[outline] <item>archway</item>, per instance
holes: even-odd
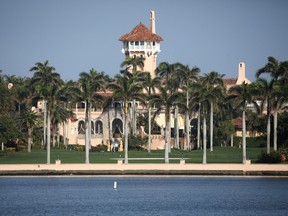
[[[113,120],[112,125],[112,131],[111,131],[113,139],[114,138],[118,138],[122,137],[123,131],[123,123],[121,119],[116,118],[116,119]]]

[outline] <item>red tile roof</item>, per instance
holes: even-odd
[[[227,85],[236,85],[237,79],[238,78],[224,78],[223,81],[224,79],[224,84]]]
[[[121,41],[163,41],[162,37],[156,34],[153,34],[146,26],[141,23],[140,23],[129,33],[125,34],[118,39]]]

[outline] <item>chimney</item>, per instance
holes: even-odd
[[[245,63],[244,62],[240,62],[238,68],[238,79],[242,79],[240,80],[244,81],[246,77],[245,72]]]
[[[156,30],[155,27],[156,29],[155,24],[155,12],[154,11],[150,11],[150,31],[154,34],[156,34]]]

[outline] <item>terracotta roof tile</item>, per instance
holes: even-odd
[[[121,41],[163,41],[162,37],[156,34],[153,34],[146,26],[141,23],[140,23],[129,33],[125,34],[118,39]]]
[[[237,79],[238,78],[225,78],[223,79],[225,84],[226,85],[236,85]]]

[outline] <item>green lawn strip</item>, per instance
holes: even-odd
[[[33,148],[31,153],[23,152],[17,152],[6,154],[0,153],[0,164],[45,164],[47,159],[46,158],[46,150],[38,148]],[[242,149],[237,148],[225,147],[214,147],[214,151],[212,152],[207,148],[207,163],[242,163]],[[164,150],[156,150],[149,153],[143,150],[143,151],[132,150],[128,152],[129,163],[164,163]],[[51,164],[55,163],[55,160],[60,159],[62,163],[85,163],[85,152],[75,151],[69,150],[57,149],[51,148]],[[179,163],[181,158],[185,158],[186,163],[202,163],[203,154],[203,150],[196,150],[190,151],[178,150],[172,149],[170,155],[170,163]],[[124,152],[90,152],[90,163],[117,163],[117,159],[121,158],[124,159]],[[251,159],[252,163],[256,161],[258,156],[263,149],[264,148],[247,148],[247,159]]]

